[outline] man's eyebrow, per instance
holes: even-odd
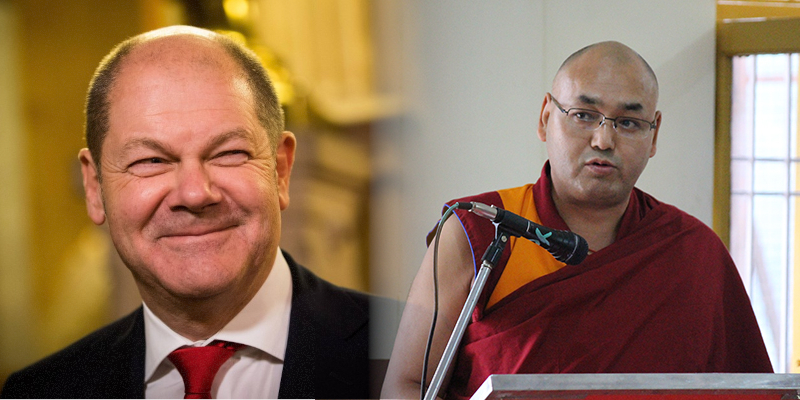
[[[623,104],[622,108],[627,111],[640,111],[643,109],[643,105],[641,103],[635,102],[633,103],[623,103]]]
[[[255,144],[255,138],[253,133],[243,128],[239,128],[231,131],[226,132],[214,138],[210,142],[208,147],[213,148],[219,146],[231,140],[238,139],[242,139],[246,141],[250,144]]]
[[[578,100],[582,103],[586,105],[597,105],[603,103],[600,99],[595,97],[591,97],[587,95],[579,95]]]
[[[125,143],[120,152],[124,155],[136,148],[143,147],[153,150],[165,153],[169,153],[169,149],[159,142],[155,140],[148,138],[135,138]]]
[[[578,98],[580,102],[586,105],[591,105],[595,106],[602,105],[603,101],[596,97],[591,97],[587,95],[580,95]],[[638,102],[630,102],[628,103],[622,103],[619,108],[628,111],[643,111],[643,105]]]
[[[150,138],[134,138],[124,144],[120,152],[123,156],[126,155],[135,149],[143,147],[149,149],[162,153],[168,154],[172,154],[170,148],[161,142]],[[217,147],[231,140],[238,139],[242,139],[246,141],[250,144],[254,144],[255,142],[254,134],[244,129],[236,129],[225,133],[224,133],[212,139],[209,143],[209,148]]]

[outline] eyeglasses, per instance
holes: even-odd
[[[550,97],[561,112],[565,114],[570,125],[583,130],[594,130],[600,127],[607,121],[611,121],[616,132],[625,135],[634,137],[643,136],[651,130],[656,128],[655,119],[651,122],[646,120],[631,117],[621,116],[614,118],[607,117],[599,111],[579,108],[574,108],[564,109],[555,98],[551,94]]]

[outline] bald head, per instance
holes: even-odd
[[[100,164],[102,153],[102,145],[109,128],[109,110],[113,105],[115,83],[122,74],[143,65],[156,65],[166,71],[175,68],[186,68],[210,69],[221,74],[231,73],[245,81],[251,92],[254,107],[260,123],[269,135],[270,142],[275,146],[284,127],[283,112],[274,89],[258,57],[250,50],[226,36],[208,30],[186,26],[173,26],[144,33],[129,39],[119,44],[101,61],[91,81],[87,97],[85,113],[86,117],[85,136],[87,145],[96,164]]]
[[[553,91],[556,92],[556,87],[563,79],[567,79],[575,70],[582,70],[588,68],[602,68],[614,70],[623,68],[629,70],[638,70],[636,74],[645,86],[649,86],[653,91],[656,101],[658,96],[658,83],[655,73],[645,59],[631,48],[619,42],[613,41],[606,41],[589,45],[571,54],[562,64],[556,74],[553,83]]]
[[[151,65],[167,70],[185,67],[196,69],[200,68],[221,70],[232,67],[241,70],[236,64],[234,58],[229,55],[219,41],[216,33],[193,28],[194,29],[168,29],[166,33],[159,30],[142,34],[136,43],[123,57],[119,73],[123,74],[130,69],[135,69],[145,65]],[[244,71],[238,71],[241,75]]]

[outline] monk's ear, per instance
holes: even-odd
[[[539,118],[538,124],[537,135],[541,141],[546,142],[546,136],[549,119],[551,115],[550,109],[549,105],[552,100],[552,96],[550,93],[546,93],[542,105]]]
[[[79,159],[81,163],[81,167],[87,212],[90,218],[95,224],[100,225],[104,223],[106,217],[102,197],[99,172],[95,163],[88,149],[84,148],[79,151]]]
[[[656,126],[654,129],[652,143],[650,152],[649,157],[653,157],[656,154],[657,146],[658,133],[660,128],[662,117],[661,111],[657,111],[655,121]]]

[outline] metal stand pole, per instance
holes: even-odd
[[[448,342],[426,393],[423,400],[433,400],[437,397],[464,333],[476,304],[491,271],[499,260],[508,241],[509,234],[499,228],[495,238],[486,251],[482,259],[482,264],[474,282],[471,287],[470,291]]]

